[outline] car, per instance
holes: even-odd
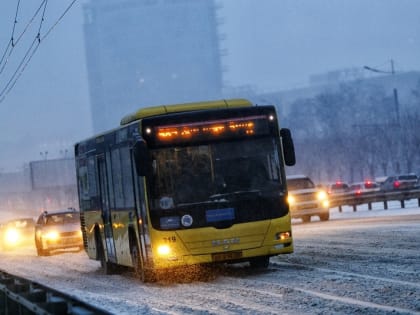
[[[299,218],[304,222],[309,222],[312,216],[318,216],[321,221],[329,220],[329,202],[328,195],[326,191],[317,187],[309,177],[305,175],[294,175],[292,176],[287,176],[288,202],[292,218]]]
[[[417,175],[415,174],[406,174],[404,175],[400,175],[388,176],[382,184],[381,183],[380,189],[385,192],[394,191],[406,190],[419,188],[419,179]]]
[[[0,245],[3,250],[10,250],[29,245],[33,245],[33,236],[34,232],[35,222],[32,217],[24,217],[10,220],[2,224],[0,228]]]
[[[349,190],[357,196],[359,196],[363,194],[376,192],[381,190],[380,189],[380,185],[379,184],[375,182],[370,180],[367,180],[363,182],[358,182],[350,184],[349,189]]]
[[[340,180],[334,183],[329,185],[328,188],[327,192],[331,195],[345,193],[349,191],[349,184]]]
[[[53,251],[74,248],[81,250],[84,248],[80,222],[80,213],[73,208],[67,208],[69,209],[58,210],[50,212],[51,211],[44,211],[39,217],[35,226],[35,243],[38,256],[44,256],[48,255]]]

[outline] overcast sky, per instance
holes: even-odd
[[[370,66],[389,70],[389,59],[394,59],[397,71],[420,70],[420,1],[415,0],[218,0],[224,6],[219,12],[224,22],[219,31],[227,36],[222,46],[229,51],[223,62],[227,69],[225,81],[232,86],[250,85],[260,91],[292,88],[306,85],[310,75],[343,68]],[[77,1],[61,21],[41,43],[35,54],[14,87],[0,104],[0,146],[0,171],[16,170],[29,161],[44,158],[39,152],[48,152],[48,158],[60,157],[60,150],[71,149],[75,142],[91,135],[91,126],[87,80],[84,50],[82,1]],[[13,50],[11,57],[0,77],[0,93],[2,92],[39,28],[39,21],[33,23]],[[0,2],[0,59],[10,39],[18,0],[5,0]],[[49,1],[40,33],[45,34],[72,0]],[[15,41],[35,10],[42,1],[21,1],[15,32]]]

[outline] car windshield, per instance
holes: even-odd
[[[47,216],[46,221],[46,225],[56,225],[72,223],[78,223],[79,221],[79,215],[75,213],[61,213],[59,214],[52,214]]]
[[[399,178],[397,179],[402,180],[412,180],[416,181],[418,179],[416,175],[402,175],[397,177]]]
[[[340,190],[347,189],[348,187],[348,185],[346,184],[335,184],[331,185],[331,190]]]
[[[293,179],[287,179],[287,181],[288,189],[291,190],[310,189],[315,188],[315,186],[313,182],[308,178],[297,178]]]

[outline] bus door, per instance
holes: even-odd
[[[143,177],[138,176],[135,170],[134,164],[131,169],[133,178],[135,193],[135,205],[136,209],[137,225],[139,233],[140,249],[141,259],[143,266],[149,259],[148,254],[151,250],[149,233],[147,217],[146,204],[146,197],[143,179]],[[134,159],[132,159],[132,163],[135,164]]]
[[[109,203],[109,192],[107,182],[108,184],[107,178],[105,161],[104,156],[98,156],[97,160],[99,179],[101,198],[102,212],[102,216],[104,224],[104,229],[105,241],[107,253],[108,260],[114,263],[117,263],[116,257],[114,240],[112,230],[112,224],[111,213]]]

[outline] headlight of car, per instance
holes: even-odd
[[[323,208],[328,208],[329,206],[329,202],[328,195],[324,190],[323,192],[322,190],[317,193],[317,199],[320,201]]]
[[[289,194],[287,198],[287,200],[289,204],[289,205],[293,205],[296,201],[294,196]]]
[[[14,229],[8,229],[5,234],[5,240],[7,243],[8,244],[12,245],[17,243],[20,237],[20,234],[18,230]]]
[[[317,194],[317,196],[318,200],[322,201],[327,199],[327,193],[324,191],[319,191]]]
[[[58,240],[59,236],[58,232],[54,231],[50,231],[43,235],[44,238],[51,241],[55,241]]]

